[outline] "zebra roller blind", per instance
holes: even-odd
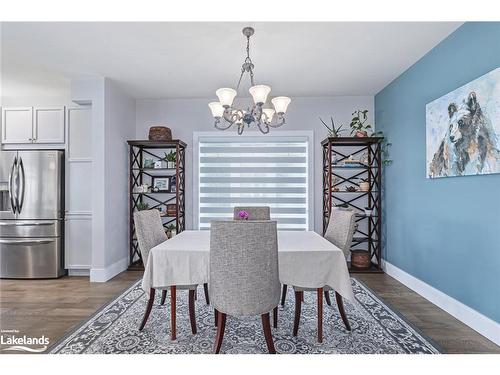
[[[271,210],[271,219],[277,220],[279,230],[308,230],[308,137],[280,137],[272,136],[255,138],[213,137],[199,139],[199,201],[198,224],[200,229],[210,229],[210,221],[233,218],[233,206],[269,206]]]

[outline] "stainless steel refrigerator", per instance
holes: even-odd
[[[0,151],[0,278],[56,278],[64,274],[64,155],[63,151],[48,150],[50,151]]]

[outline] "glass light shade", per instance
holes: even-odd
[[[214,118],[221,117],[222,117],[224,111],[224,107],[222,106],[220,102],[210,102],[208,105],[211,111]]]
[[[267,122],[269,123],[271,122],[275,112],[275,110],[270,108],[267,108],[263,109],[263,111],[267,116]]]
[[[233,101],[237,94],[236,90],[229,88],[221,88],[216,91],[216,94],[219,99],[220,104],[225,107],[231,107]]]
[[[291,100],[289,97],[285,97],[283,96],[281,97],[276,97],[271,100],[272,104],[273,104],[275,109],[277,113],[285,113],[289,104],[290,104]]]
[[[255,104],[264,103],[265,103],[269,94],[271,90],[270,86],[264,85],[256,85],[251,87],[250,87],[249,91],[253,98]]]

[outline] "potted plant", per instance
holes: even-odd
[[[392,161],[389,157],[389,149],[392,145],[392,143],[388,142],[387,138],[383,132],[384,131],[376,131],[370,136],[374,137],[378,137],[382,138],[381,142],[381,146],[382,164],[385,166],[389,165],[393,162]]]
[[[368,110],[356,110],[353,114],[353,119],[352,117],[350,125],[351,131],[351,135],[357,137],[368,137],[368,130],[373,128],[370,124],[367,124],[368,118]]]
[[[166,233],[168,239],[169,237],[169,239],[176,235],[176,226],[173,224],[171,224],[167,226]]]
[[[368,192],[370,189],[370,185],[368,181],[368,179],[364,178],[359,178],[359,187],[360,191],[364,192]]]
[[[137,203],[136,207],[138,211],[146,210],[149,209],[149,204],[142,202],[138,202],[140,203]]]
[[[167,161],[167,168],[172,169],[176,168],[176,152],[172,151],[169,154],[165,153],[165,158],[163,159]]]
[[[329,125],[324,121],[320,118],[319,117],[320,120],[327,129],[328,131],[328,136],[331,137],[339,137],[341,132],[345,131],[342,128],[343,125],[340,125],[337,129],[335,126],[334,121],[332,116],[331,118],[331,126]]]
[[[373,210],[369,207],[365,207],[364,210],[365,215],[368,217],[372,215]]]

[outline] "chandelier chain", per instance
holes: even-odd
[[[254,66],[250,56],[250,36],[245,36],[247,37],[247,41],[246,50],[247,55],[242,66],[242,70],[239,78],[236,90],[238,91],[244,74],[247,70],[249,72],[251,84],[253,86],[255,85],[254,81],[254,77],[253,68]]]

